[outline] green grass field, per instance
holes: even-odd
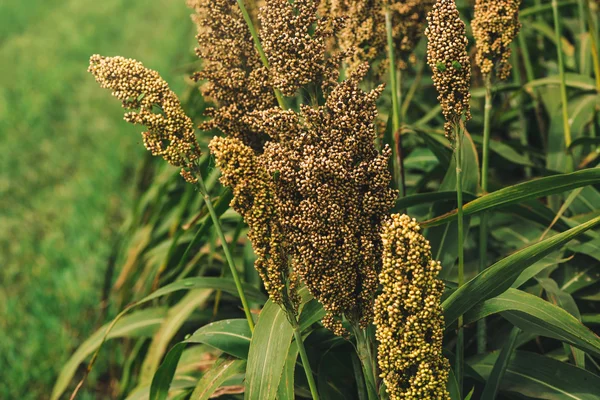
[[[86,72],[89,56],[94,53],[132,57],[161,72],[176,91],[184,86],[181,73],[171,69],[189,59],[193,45],[194,30],[184,1],[157,0],[152,2],[119,0],[91,1],[74,0],[48,1],[5,0],[0,5],[0,181],[0,399],[42,399],[48,397],[57,372],[73,350],[97,327],[103,275],[111,248],[113,236],[130,201],[129,183],[135,164],[141,160],[144,151],[138,128],[129,126],[122,120],[120,107],[107,91],[99,89],[92,76]]]

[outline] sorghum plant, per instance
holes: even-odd
[[[145,269],[134,302],[97,336],[106,339],[115,332],[143,338],[122,348],[128,357],[116,397],[128,395],[161,399],[171,396],[199,399],[222,395],[253,400],[334,399],[439,399],[492,398],[510,393],[529,398],[577,393],[600,392],[596,358],[600,353],[600,340],[582,324],[594,308],[595,294],[586,292],[575,301],[573,294],[594,287],[599,279],[572,261],[574,253],[596,260],[591,241],[598,233],[578,236],[600,223],[593,207],[600,178],[594,153],[583,156],[564,145],[582,170],[569,174],[558,173],[561,151],[554,151],[550,162],[519,154],[537,145],[525,143],[520,147],[512,145],[513,112],[503,117],[493,133],[506,141],[490,147],[491,78],[505,79],[509,75],[511,42],[519,32],[519,1],[476,2],[470,30],[460,18],[472,14],[464,1],[326,0],[190,0],[198,41],[192,96],[201,96],[208,103],[198,129],[183,111],[180,101],[158,74],[132,59],[92,56],[89,69],[103,87],[109,88],[129,111],[125,120],[148,127],[143,135],[145,147],[179,169],[190,189],[183,189],[176,180],[156,181],[137,210],[138,232],[128,250],[126,274],[136,267]],[[569,146],[590,147],[598,123],[587,77],[579,76],[569,88],[585,120],[574,119],[574,128],[583,139]],[[512,56],[522,55],[529,86],[556,92],[556,79],[536,80],[534,73],[547,64],[528,58],[526,46]],[[82,359],[83,350],[75,354],[58,381],[52,398],[60,397]],[[471,54],[483,76],[486,102],[480,119],[479,90],[471,92]],[[489,148],[505,160],[494,168],[499,190],[488,194]],[[547,133],[554,147],[563,133],[552,116],[558,105],[549,99],[543,103],[553,128]],[[518,183],[514,170],[538,171],[542,178]],[[499,106],[510,107],[511,87],[497,92]],[[534,4],[524,16],[558,9]],[[485,317],[493,329],[471,327]],[[479,241],[473,239],[468,226],[479,226]],[[478,147],[483,151],[480,192]],[[487,256],[493,253],[500,261],[488,267]],[[534,200],[552,195],[562,203]],[[247,320],[237,318],[240,300]],[[409,89],[403,102],[401,78]],[[565,200],[559,191],[575,189]],[[147,309],[124,315],[144,303]],[[205,202],[193,200],[196,188]],[[208,151],[202,158],[200,148],[209,142]],[[521,119],[528,116],[529,107],[522,107]],[[295,371],[299,355],[304,371]],[[578,65],[573,59],[558,68]],[[194,289],[183,297],[174,292]],[[483,138],[477,134],[483,119]],[[427,40],[426,52],[418,43]]]

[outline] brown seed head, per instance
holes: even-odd
[[[283,305],[289,310],[297,310],[299,299],[295,289],[297,278],[291,274],[287,255],[285,249],[284,233],[279,222],[279,218],[273,200],[273,186],[276,182],[277,178],[269,174],[262,163],[261,156],[256,155],[254,150],[236,138],[226,138],[214,137],[209,146],[215,157],[217,165],[222,172],[221,183],[232,188],[234,196],[231,206],[242,216],[249,227],[248,237],[251,242],[256,255],[255,267],[260,274],[270,298],[276,303]],[[286,285],[289,281],[289,290],[286,290]]]
[[[441,268],[440,263],[432,260],[431,249],[428,241],[421,235],[419,226],[415,220],[405,215],[394,214],[384,224],[382,236],[383,246],[383,264],[379,279],[383,291],[375,301],[374,311],[375,315],[376,337],[379,343],[378,350],[378,360],[381,373],[391,400],[410,399],[432,399],[449,400],[450,396],[446,389],[449,371],[449,364],[442,354],[442,344],[444,329],[443,315],[440,300],[444,287],[443,282],[436,278]]]
[[[402,69],[408,68],[408,62],[425,29],[426,18],[436,0],[386,0],[390,9],[392,20],[392,32],[395,49],[395,54],[398,61],[398,66]]]
[[[273,107],[276,103],[271,86],[268,81],[268,71],[263,67],[258,54],[255,49],[250,32],[235,0],[192,0],[187,4],[197,12],[193,17],[198,27],[198,46],[196,52],[203,62],[202,70],[194,75],[194,79],[204,81],[202,92],[205,97],[214,101],[218,107],[208,109],[207,113],[212,119],[200,127],[205,130],[217,128],[229,136],[237,137],[256,150],[260,150],[266,138],[260,131],[250,128],[245,119],[248,113]]]
[[[305,107],[297,118],[290,117],[272,118],[283,132],[294,132],[277,143],[268,141],[263,155],[269,176],[278,176],[275,201],[286,235],[295,270],[311,292],[323,305],[327,313],[323,321],[324,325],[339,335],[346,334],[339,318],[343,313],[351,322],[365,326],[371,321],[373,298],[376,290],[381,251],[380,222],[394,203],[396,193],[388,188],[391,178],[388,168],[389,148],[379,155],[374,146],[374,121],[377,112],[375,103],[383,88],[366,93],[358,87],[369,65],[363,65],[348,80],[338,84],[327,98],[325,105],[316,109]]]
[[[489,76],[496,66],[496,76],[502,80],[506,79],[510,73],[511,66],[509,62],[511,51],[510,45],[514,38],[519,32],[521,25],[518,18],[518,12],[521,0],[498,0],[494,1],[482,0],[476,0],[474,11],[474,18],[472,22],[472,27],[477,46],[476,61],[484,76]]]
[[[324,85],[328,88],[337,81],[339,58],[334,56],[331,60],[326,57],[326,43],[329,38],[339,31],[344,21],[340,18],[321,18],[317,16],[317,9],[316,2],[312,0],[297,0],[292,3],[287,0],[266,0],[265,5],[259,12],[261,42],[268,60],[273,85],[287,96],[294,96],[299,88],[310,83],[314,83],[319,86]]]
[[[428,26],[425,32],[428,38],[427,56],[428,64],[433,71],[433,82],[439,94],[438,99],[441,105],[442,112],[446,120],[445,129],[446,135],[449,139],[453,139],[455,127],[464,114],[467,120],[471,118],[469,102],[470,98],[470,90],[471,67],[467,51],[468,40],[466,36],[465,26],[460,17],[454,0],[437,0],[427,18]]]
[[[157,72],[145,67],[138,61],[121,57],[105,57],[98,55],[93,55],[90,59],[90,64],[88,71],[92,73],[101,87],[111,89],[114,96],[121,100],[124,108],[133,111],[125,114],[124,119],[130,123],[145,125],[149,131],[142,133],[145,147],[155,156],[161,156],[172,165],[182,168],[182,175],[188,182],[196,182],[190,171],[194,163],[200,156],[200,150],[197,143],[192,122],[189,117],[185,114],[175,93],[170,90],[168,85]]]

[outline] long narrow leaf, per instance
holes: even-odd
[[[523,270],[553,251],[559,248],[587,230],[592,228],[600,223],[600,216],[579,226],[527,247],[501,260],[483,271],[451,294],[443,303],[445,321],[447,325],[452,324],[457,318],[482,301],[495,297],[508,289],[518,277]]]
[[[480,212],[503,207],[526,200],[547,196],[594,184],[600,183],[600,168],[594,168],[579,171],[567,174],[563,174],[537,179],[508,187],[488,194],[466,204],[463,208],[465,216],[472,215]],[[448,213],[421,223],[422,227],[428,227],[440,225],[455,220],[458,212],[455,210]]]

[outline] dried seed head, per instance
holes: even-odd
[[[442,354],[442,344],[444,329],[443,313],[440,302],[444,286],[442,281],[436,278],[441,268],[440,262],[432,260],[431,249],[428,241],[421,235],[419,226],[415,220],[405,215],[394,214],[384,224],[382,236],[383,246],[383,264],[379,279],[383,291],[376,299],[374,309],[375,315],[376,337],[379,343],[378,350],[378,360],[381,373],[391,400],[408,399],[451,399],[446,388],[449,371],[449,364]]]
[[[407,63],[424,31],[427,14],[429,13],[436,0],[386,0],[391,13],[392,21],[392,33],[395,46],[395,52],[399,68],[406,69],[409,63]]]
[[[472,27],[477,46],[476,61],[484,76],[489,76],[496,66],[496,76],[502,80],[506,79],[510,73],[511,66],[509,62],[511,51],[510,44],[518,33],[520,29],[521,25],[518,18],[518,12],[521,0],[500,0],[494,1],[480,0],[476,0],[474,11],[474,18],[472,22]]]
[[[341,50],[351,55],[348,63],[351,71],[364,62],[372,62],[384,53],[386,42],[385,22],[382,5],[382,0],[322,0],[319,7],[321,14],[333,17],[344,18],[344,26],[336,39]]]
[[[268,82],[268,71],[263,67],[258,54],[255,49],[250,32],[235,0],[192,0],[187,4],[197,12],[193,17],[198,27],[198,46],[196,52],[203,62],[203,69],[194,75],[194,79],[204,81],[202,92],[205,97],[214,101],[218,107],[208,109],[206,114],[213,118],[200,127],[205,130],[217,128],[229,136],[240,138],[243,142],[258,151],[266,139],[263,133],[250,128],[245,118],[248,113],[273,107],[276,103],[272,88]]]
[[[338,84],[327,98],[325,105],[316,109],[304,107],[300,115],[295,118],[288,114],[272,119],[283,132],[295,132],[279,142],[267,142],[263,155],[269,176],[277,175],[277,183],[274,197],[294,263],[294,269],[314,296],[322,303],[327,313],[323,324],[338,335],[346,334],[339,318],[343,313],[351,322],[366,326],[372,320],[372,305],[377,283],[381,251],[380,222],[394,203],[396,193],[388,188],[391,178],[388,168],[389,148],[379,155],[374,146],[374,121],[377,112],[375,103],[381,92],[382,86],[366,94],[359,87],[359,83],[369,67],[363,64],[348,80]]]
[[[92,73],[101,87],[111,89],[113,96],[121,100],[124,108],[133,111],[125,114],[124,119],[130,123],[145,125],[149,131],[142,133],[145,147],[155,156],[161,156],[172,165],[182,168],[181,174],[187,181],[196,182],[189,170],[193,168],[193,164],[200,156],[200,150],[197,143],[192,122],[189,117],[185,114],[175,93],[170,90],[168,85],[157,72],[145,67],[138,61],[121,57],[105,57],[98,55],[93,55],[90,59],[90,64],[88,71]]]
[[[261,162],[260,156],[256,155],[254,150],[236,138],[226,138],[214,137],[209,146],[216,159],[216,163],[222,173],[221,183],[232,188],[234,196],[231,206],[242,216],[249,227],[248,237],[251,242],[256,255],[255,267],[260,274],[270,298],[276,303],[284,306],[289,310],[297,310],[299,299],[295,288],[297,277],[291,274],[287,255],[284,247],[285,239],[273,201],[273,185],[276,184],[277,178],[269,174]],[[289,282],[289,289],[285,288]]]
[[[425,32],[428,38],[427,56],[429,65],[433,72],[433,82],[439,94],[438,99],[441,105],[442,112],[446,120],[445,129],[446,136],[452,140],[454,135],[453,131],[463,114],[467,120],[471,118],[469,102],[470,98],[470,90],[471,67],[467,51],[468,40],[466,36],[465,26],[460,17],[454,0],[437,0],[427,18],[428,26]]]
[[[259,17],[261,24],[260,36],[263,47],[268,60],[273,85],[287,96],[294,96],[299,88],[310,83],[329,87],[337,81],[339,58],[335,57],[330,60],[326,57],[326,41],[336,33],[341,28],[343,21],[339,18],[318,18],[316,2],[312,0],[297,0],[291,3],[287,0],[266,0],[265,5],[259,12]]]

